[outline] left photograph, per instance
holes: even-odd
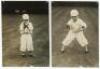
[[[3,38],[2,42],[3,54],[2,56],[3,60],[3,66],[6,67],[17,67],[15,66],[23,67],[23,66],[27,67],[31,66],[32,67],[48,67],[49,65],[49,26],[48,9],[48,2],[46,1],[2,1],[2,40]]]

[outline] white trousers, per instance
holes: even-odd
[[[72,32],[74,31],[69,31],[67,36],[65,38],[62,43],[64,46],[68,46],[75,38],[82,47],[83,47],[89,44],[88,43],[88,42],[86,38],[83,33],[83,31],[76,33]]]
[[[31,34],[22,34],[20,39],[20,43],[21,47],[20,45],[20,51],[24,52],[29,51],[33,51],[34,50],[33,47],[33,43]]]

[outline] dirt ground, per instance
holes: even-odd
[[[52,50],[53,54],[52,53],[53,65],[55,67],[98,67],[99,60],[99,56],[98,51],[99,53],[98,47],[99,49],[98,44],[98,9],[94,7],[76,7],[72,6],[74,7],[60,6],[54,6],[52,9],[52,38],[53,36],[52,41],[53,45],[52,49],[53,48]],[[84,52],[83,48],[79,45],[77,41],[73,41],[67,48],[66,46],[65,52],[63,55],[60,51],[62,44],[63,39],[64,39],[68,32],[67,28],[66,30],[66,25],[65,25],[70,18],[70,14],[69,14],[71,9],[73,9],[74,8],[78,9],[80,14],[80,18],[85,21],[88,27],[84,33],[89,42],[88,46],[89,50],[89,53],[88,54],[84,54]]]
[[[13,66],[11,67],[16,66],[34,66],[32,67],[36,66],[34,67],[38,66],[39,67],[44,66],[48,66],[49,64],[49,41],[48,37],[49,39],[48,35],[49,37],[48,30],[48,16],[44,14],[38,15],[40,14],[30,15],[31,20],[30,18],[31,22],[32,21],[34,27],[33,34],[34,49],[35,49],[33,54],[35,54],[35,57],[28,57],[24,58],[20,56],[19,45],[20,47],[20,38],[19,27],[21,20],[21,15],[9,14],[3,14],[2,20],[3,32],[2,37],[3,35],[3,66]]]

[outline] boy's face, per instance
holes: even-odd
[[[28,23],[28,19],[24,19],[23,22],[24,20],[26,26]]]
[[[74,22],[77,21],[78,16],[72,16],[72,18]]]

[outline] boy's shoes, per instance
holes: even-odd
[[[62,46],[61,49],[61,53],[64,53],[64,47],[66,46]]]
[[[90,51],[85,51],[85,54],[88,54],[89,52]]]
[[[29,57],[33,57],[33,55],[29,55]]]
[[[30,57],[36,57],[36,55],[32,54],[27,55]]]
[[[64,51],[61,51],[61,53],[64,53]]]
[[[21,54],[22,57],[26,57],[26,55],[25,54]]]

